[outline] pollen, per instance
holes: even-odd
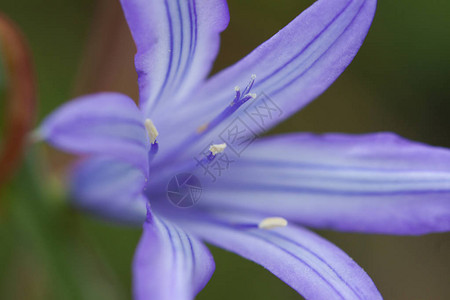
[[[157,135],[158,137],[158,132],[152,121],[150,119],[146,119],[144,123],[146,129],[149,137],[152,144],[154,144],[156,143]]]
[[[209,124],[207,123],[205,124],[204,124],[198,127],[196,131],[198,132],[196,133],[200,133],[199,134],[204,132],[208,127]]]
[[[209,147],[209,150],[214,157],[216,155],[223,152],[227,146],[227,144],[225,143],[221,144],[214,144]]]
[[[263,229],[272,229],[280,227],[286,227],[288,223],[287,220],[281,217],[271,217],[263,219],[258,225],[258,228]]]

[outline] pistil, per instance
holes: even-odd
[[[246,87],[242,93],[239,87],[235,87],[235,97],[231,103],[217,116],[213,120],[209,122],[204,124],[197,128],[197,134],[204,134],[209,131],[213,129],[223,121],[233,114],[237,110],[250,99],[256,99],[256,93],[250,93],[256,78],[256,75],[253,74],[249,83]]]

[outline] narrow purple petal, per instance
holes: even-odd
[[[189,300],[194,299],[197,293],[204,287],[211,277],[215,267],[213,258],[207,248],[198,240],[175,225],[162,219],[149,215],[147,221],[144,225],[144,229],[142,237],[136,251],[133,266],[134,285],[133,289],[134,293],[134,299],[139,300],[149,300],[153,299],[158,300]]]
[[[216,183],[204,188],[201,205],[239,210],[256,211],[267,214],[276,214],[309,226],[347,231],[394,234],[422,234],[434,232],[442,232],[450,230],[450,150],[409,141],[389,133],[376,134],[358,135],[328,134],[324,135],[296,134],[267,138],[259,140],[249,147],[238,161]]]
[[[209,134],[202,142],[215,138],[229,126],[236,117],[240,117],[253,132],[257,133],[267,130],[296,112],[322,93],[331,85],[350,63],[362,44],[371,24],[376,8],[376,0],[321,0],[316,2],[284,28],[236,64],[214,76],[205,84],[191,100],[190,104],[177,114],[176,109],[169,119],[178,121],[187,130],[194,132],[218,116],[233,100],[235,86],[245,87],[252,74],[257,76],[251,92],[260,96],[244,105],[235,114]],[[181,134],[169,138],[172,140],[183,140]]]
[[[71,184],[70,189],[74,205],[79,208],[106,220],[133,225],[140,225],[144,222],[146,214],[146,198],[141,194],[146,183],[146,178],[141,170],[125,162],[102,156],[104,157],[95,157],[79,162],[75,167],[72,173]]]
[[[169,100],[173,101],[184,96],[196,86],[204,80],[211,68],[219,47],[219,33],[225,29],[228,24],[229,18],[227,5],[225,0],[156,0],[152,1],[144,0],[121,0],[122,6],[137,47],[137,54],[135,59],[136,67],[139,76],[140,98],[140,105],[146,116],[157,116],[154,110],[158,104]]]
[[[62,106],[44,120],[37,132],[39,137],[60,149],[77,154],[97,154],[114,156],[134,164],[146,172],[148,168],[148,152],[150,148],[150,144],[144,124],[144,117],[132,100],[125,95],[114,93],[101,93],[81,97],[71,101]]]
[[[289,225],[286,227],[269,230],[263,229],[247,229],[239,228],[236,224],[241,223],[258,223],[261,219],[242,216],[224,217],[220,216],[218,221],[202,221],[188,224],[189,229],[193,230],[199,237],[212,244],[242,256],[261,265],[285,282],[307,299],[381,299],[380,295],[372,281],[360,266],[337,247],[313,233],[301,227]]]

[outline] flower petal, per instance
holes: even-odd
[[[164,122],[178,122],[185,130],[174,136],[166,139],[185,141],[181,138],[186,131],[194,132],[215,118],[228,106],[235,96],[234,86],[244,87],[249,81],[253,73],[257,76],[251,92],[261,96],[246,103],[227,121],[210,132],[202,143],[218,136],[236,117],[240,117],[253,132],[258,133],[267,130],[296,112],[326,90],[344,70],[352,60],[363,42],[371,24],[376,8],[376,0],[322,0],[316,2],[280,31],[236,64],[215,75],[203,85],[183,110],[174,110]]]
[[[381,299],[380,295],[372,281],[360,266],[337,247],[313,233],[300,227],[288,225],[287,227],[269,230],[263,229],[244,229],[237,226],[240,222],[249,224],[253,223],[257,224],[262,219],[237,216],[232,217],[226,216],[226,223],[221,215],[218,221],[192,222],[187,225],[197,235],[209,243],[236,253],[263,266],[302,295],[307,299]]]
[[[146,182],[145,176],[140,169],[122,161],[103,156],[101,157],[95,157],[79,162],[73,170],[70,190],[73,197],[73,201],[74,205],[104,219],[132,225],[144,222],[146,214],[146,198],[141,194]]]
[[[219,33],[225,29],[229,21],[228,8],[225,0],[156,0],[152,1],[144,0],[121,0],[123,9],[137,47],[137,54],[135,58],[135,63],[139,78],[140,96],[140,104],[146,116],[150,116],[150,112],[154,114],[154,109],[159,101],[177,98],[184,96],[194,87],[204,80],[211,68],[219,47]]]
[[[62,106],[45,119],[37,131],[38,138],[45,140],[56,147],[77,154],[103,154],[112,155],[136,165],[146,172],[148,168],[148,152],[150,148],[150,144],[144,124],[144,117],[131,99],[124,95],[115,93],[99,93],[78,98]]]
[[[197,293],[204,287],[211,277],[215,267],[213,258],[208,250],[202,243],[173,224],[162,219],[149,215],[147,221],[144,225],[144,231],[136,252],[133,265],[134,285],[134,298],[137,300],[147,300],[151,299],[164,300],[187,300],[194,299]]]
[[[395,234],[420,234],[450,230],[450,150],[408,141],[390,133],[376,133],[378,134],[356,135],[330,134],[322,135],[296,134],[267,138],[255,142],[216,183],[204,188],[202,205],[243,210],[259,211],[268,214],[276,214],[309,226],[349,231]]]

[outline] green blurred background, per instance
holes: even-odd
[[[377,14],[368,38],[351,66],[330,89],[309,106],[269,133],[300,131],[358,133],[380,131],[395,131],[404,137],[450,148],[450,2],[446,0],[397,0],[393,1],[379,1]],[[0,192],[0,299],[131,299],[131,260],[141,232],[139,228],[123,228],[99,222],[68,207],[61,184],[61,175],[68,158],[43,147],[30,148],[21,168]],[[76,95],[103,90],[116,90],[137,97],[133,60],[134,48],[116,0],[2,0],[0,8],[22,28],[31,46],[37,71],[39,95],[39,120],[59,105]],[[414,237],[351,234],[320,231],[322,235],[334,242],[356,260],[370,275],[386,299],[450,299],[450,234],[442,234]],[[285,25],[314,1],[298,0],[228,0],[231,16],[230,26],[223,35],[221,51],[215,66],[216,71],[236,61]],[[300,299],[296,293],[261,267],[220,249],[212,248],[217,267],[211,282],[199,295],[197,299]],[[4,87],[0,81],[0,102],[3,106]]]

